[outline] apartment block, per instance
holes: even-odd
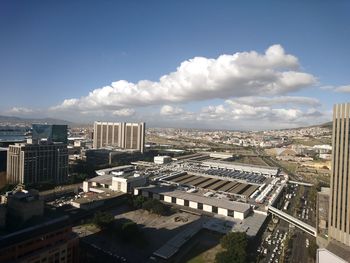
[[[123,149],[138,150],[143,153],[144,152],[145,136],[145,123],[129,123],[121,122],[117,123],[107,122],[94,122],[94,131],[93,146],[94,148],[115,147]]]

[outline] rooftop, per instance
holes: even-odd
[[[230,201],[226,199],[221,199],[213,197],[206,197],[197,193],[189,193],[179,190],[164,186],[160,187],[150,185],[152,186],[140,187],[136,189],[143,189],[157,194],[161,194],[169,196],[192,201],[209,205],[239,212],[245,212],[250,209],[250,205],[248,204],[235,201]]]
[[[12,233],[4,236],[0,236],[0,247],[7,247],[14,244],[19,243],[28,239],[57,230],[61,228],[66,227],[70,224],[69,217],[67,216],[61,216],[63,217],[56,218],[31,227],[26,228]]]
[[[81,204],[90,203],[90,202],[106,200],[114,198],[120,196],[125,195],[125,193],[116,191],[113,191],[105,188],[101,188],[105,192],[97,193],[91,193],[86,194],[81,198],[74,200],[75,203]]]

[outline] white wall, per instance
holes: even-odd
[[[242,221],[245,217],[244,218],[244,213],[234,211],[234,218],[238,219],[242,219]]]
[[[219,215],[228,216],[228,210],[223,208],[218,207],[220,208],[218,208],[218,213]]]
[[[184,199],[176,198],[176,204],[183,206],[184,206]]]
[[[83,191],[85,192],[89,192],[89,182],[88,181],[84,181],[83,184]]]
[[[172,202],[172,198],[169,196],[164,196],[164,201],[170,203]]]
[[[189,201],[189,207],[191,208],[198,209],[198,203],[197,202]]]
[[[203,205],[203,209],[204,211],[212,213],[212,206],[204,204]]]

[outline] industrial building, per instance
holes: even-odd
[[[99,148],[112,147],[116,147],[122,149],[131,149],[140,151],[142,153],[144,152],[145,136],[145,123],[127,123],[121,122],[117,123],[109,122],[95,122],[94,125],[93,148],[97,149]]]
[[[267,176],[276,176],[279,172],[278,168],[274,167],[271,167],[246,164],[229,162],[223,161],[204,161],[201,165],[206,166],[212,168],[226,169],[245,172],[259,174]]]

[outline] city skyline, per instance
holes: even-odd
[[[268,4],[254,3],[257,8],[251,8],[251,4],[242,2],[214,4],[207,2],[193,2],[163,3],[155,1],[147,5],[141,2],[133,3],[106,2],[97,6],[91,1],[64,2],[48,4],[39,1],[29,4],[20,1],[0,2],[0,32],[8,37],[0,43],[1,60],[0,85],[5,100],[0,109],[0,114],[24,117],[53,117],[75,122],[91,123],[95,120],[108,121],[146,121],[149,127],[180,127],[252,130],[297,127],[330,121],[332,117],[332,105],[350,100],[350,80],[346,71],[350,65],[347,47],[350,43],[347,12],[350,4],[344,1],[337,2],[307,3],[297,2],[281,3],[270,0]]]

